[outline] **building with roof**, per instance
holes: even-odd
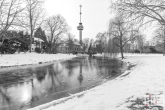
[[[67,43],[62,44],[57,48],[59,49],[57,49],[59,53],[83,53],[83,51],[84,53],[83,48],[80,44],[81,43],[75,42],[73,42],[72,48],[70,47],[69,46]]]
[[[34,52],[36,47],[37,48],[43,49],[42,48],[42,44],[44,41],[42,39],[34,37],[33,40],[34,38],[34,42],[31,46],[31,51]]]

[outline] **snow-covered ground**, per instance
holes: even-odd
[[[128,70],[123,74],[117,78],[111,81],[104,83],[104,84],[87,91],[82,92],[68,97],[53,101],[49,103],[33,108],[29,109],[32,110],[57,110],[55,109],[62,110],[128,110],[126,109],[131,110],[134,108],[132,107],[137,108],[144,107],[144,105],[142,106],[138,106],[141,102],[145,102],[141,99],[145,98],[147,93],[149,94],[165,96],[165,66],[164,68],[165,61],[165,57],[162,56],[164,55],[158,54],[125,54],[126,58],[122,61],[128,62],[128,66],[133,68],[128,68]],[[0,70],[5,69],[7,69],[2,67],[23,65],[40,64],[38,63],[50,62],[58,60],[62,60],[70,58],[76,57],[76,55],[58,54],[47,54],[25,53],[27,54],[22,53],[20,54],[4,55],[0,56]],[[164,103],[160,105],[164,106],[165,104],[165,100],[164,101],[163,99]],[[160,102],[162,99],[158,102],[156,103],[160,103]]]
[[[62,60],[70,58],[76,57],[76,55],[62,54],[45,54],[29,53],[21,53],[19,54],[4,54],[0,55],[0,68],[8,67],[12,66],[27,65],[38,64],[52,62],[58,60]]]
[[[57,100],[31,109],[29,110],[84,110],[132,110],[136,108],[140,110],[146,105],[141,104],[146,102],[142,99],[146,99],[144,97],[149,96],[145,94],[152,94],[152,96],[159,96],[159,98],[165,95],[165,83],[165,66],[164,68],[165,61],[165,57],[163,57],[163,55],[156,54],[158,55],[152,54],[153,55],[146,54],[140,55],[142,54],[125,54],[126,58],[125,60],[123,61],[128,62],[128,66],[132,67],[130,70],[130,68],[123,74],[117,78],[111,81],[105,83],[92,89],[75,95],[71,95],[70,97]],[[155,102],[155,99],[153,103],[157,103],[162,106],[164,106],[165,105],[165,101],[161,98]],[[148,104],[147,101],[146,104]]]

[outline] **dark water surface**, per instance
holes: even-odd
[[[125,63],[118,60],[111,60],[106,58],[98,57],[93,58],[87,57],[82,57],[78,58],[73,59],[60,62],[57,62],[53,64],[45,66],[33,68],[29,68],[18,70],[2,72],[0,72],[0,110],[26,110],[27,108],[31,108],[60,98],[68,96],[71,94],[77,93],[86,90],[103,83],[107,80],[112,79],[120,75],[126,70],[126,66]]]

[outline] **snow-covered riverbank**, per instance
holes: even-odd
[[[145,102],[141,100],[147,95],[145,94],[160,95],[165,96],[165,70],[164,66],[165,62],[165,57],[162,56],[164,55],[158,54],[125,54],[126,58],[122,61],[128,62],[129,67],[133,67],[130,70],[130,68],[123,74],[119,77],[111,81],[104,83],[104,84],[87,91],[73,95],[69,97],[57,100],[54,101],[49,103],[38,106],[39,107],[32,108],[29,110],[56,110],[54,109],[63,110],[126,110],[130,110],[134,108],[132,107],[137,108],[143,107],[146,105],[138,106],[140,102]],[[24,65],[40,64],[46,62],[51,62],[76,57],[76,55],[58,54],[47,54],[25,53],[27,54],[21,53],[23,54],[4,55],[0,56],[0,67],[2,67],[0,70],[5,69],[9,69],[7,68],[3,68],[6,67]],[[161,105],[165,105],[165,100],[163,99],[164,103]]]
[[[128,63],[128,65],[132,66],[132,68],[127,70],[126,72],[119,77],[100,86],[94,88],[85,92],[85,94],[83,93],[79,93],[84,95],[80,96],[82,97],[78,97],[81,95],[74,95],[67,99],[66,98],[55,101],[52,102],[35,108],[29,109],[32,110],[40,110],[41,108],[44,110],[57,110],[55,109],[62,110],[126,110],[130,110],[134,108],[141,108],[146,106],[140,103],[144,103],[143,98],[147,96],[146,94],[151,94],[155,96],[160,95],[164,96],[165,90],[165,70],[164,66],[165,62],[165,58],[161,55],[146,55],[126,54],[127,58],[123,60]]]
[[[67,59],[77,57],[76,55],[62,54],[45,54],[29,53],[21,53],[19,54],[5,54],[0,56],[0,68],[17,66],[22,65],[22,66],[27,65],[38,64],[52,62],[54,61]]]

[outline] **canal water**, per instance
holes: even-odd
[[[56,62],[52,64],[45,66],[22,69],[10,71],[0,72],[0,110],[25,110],[42,104],[47,103],[53,100],[56,100],[60,98],[69,96],[69,95],[73,94],[92,88],[105,82],[105,81],[113,79],[117,77],[123,73],[126,69],[126,64],[116,59],[111,59],[100,57],[93,57],[95,58],[87,57],[81,57],[77,58],[72,58],[74,59],[58,62]]]

